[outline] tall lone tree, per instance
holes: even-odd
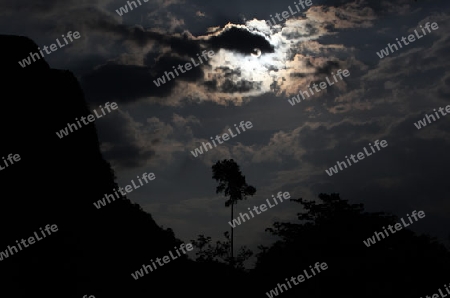
[[[236,201],[246,199],[248,195],[253,196],[256,191],[255,187],[247,185],[245,178],[242,174],[237,163],[232,159],[229,160],[225,159],[219,162],[212,166],[213,176],[212,178],[219,182],[219,184],[216,189],[216,194],[223,193],[228,198],[225,202],[225,206],[227,207],[231,205],[231,221],[233,220],[234,204],[238,204]],[[231,228],[231,265],[234,266],[233,239],[233,228]]]

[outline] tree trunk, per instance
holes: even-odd
[[[233,230],[234,230],[232,226],[231,228],[231,266],[234,267],[234,261],[233,244],[233,238],[234,240]],[[231,222],[233,222],[233,216],[234,210],[233,212],[234,206],[234,202],[232,202],[231,205]]]

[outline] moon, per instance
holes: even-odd
[[[254,48],[253,51],[257,53],[251,53],[251,56],[256,57],[260,57],[261,55],[261,50],[258,48]]]

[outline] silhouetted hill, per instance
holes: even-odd
[[[34,71],[49,70],[50,68],[48,64],[44,59],[40,59],[36,61],[24,68],[19,65],[18,61],[21,61],[29,56],[30,52],[37,53],[38,51],[38,47],[33,41],[26,37],[21,36],[5,35],[0,35],[0,39],[2,42],[2,46],[0,49],[2,64],[4,71],[8,72],[13,71],[19,71],[19,69],[22,74],[25,71],[29,72]],[[46,55],[44,51],[44,57]]]
[[[18,153],[21,160],[0,172],[0,178],[3,188],[1,196],[0,215],[1,230],[0,251],[5,250],[8,245],[15,245],[17,240],[28,238],[47,224],[57,224],[59,231],[1,261],[2,285],[11,286],[8,297],[81,297],[86,294],[101,297],[150,297],[194,294],[199,297],[210,296],[210,292],[196,293],[206,280],[212,288],[223,281],[216,280],[217,275],[205,271],[203,265],[194,266],[194,262],[179,258],[136,281],[130,275],[156,257],[161,257],[183,242],[176,238],[170,229],[164,230],[157,225],[150,214],[143,212],[141,208],[127,199],[118,200],[98,210],[92,204],[117,186],[110,164],[103,159],[100,152],[95,123],[84,126],[60,140],[55,133],[77,118],[90,114],[78,81],[69,71],[50,69],[43,59],[23,69],[18,64],[18,60],[37,50],[37,45],[26,37],[0,36],[2,57],[6,77],[3,82],[2,116],[0,120],[1,145],[0,157]]]

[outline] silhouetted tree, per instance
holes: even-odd
[[[378,241],[369,247],[362,242],[378,232],[401,221],[396,216],[382,212],[369,213],[365,212],[362,204],[351,204],[340,198],[338,194],[319,194],[319,201],[308,201],[301,199],[291,199],[291,201],[300,203],[304,209],[297,216],[299,222],[274,222],[273,227],[265,230],[281,239],[268,248],[260,246],[261,251],[257,256],[255,271],[255,279],[267,286],[264,292],[276,287],[277,282],[301,274],[303,270],[317,262],[326,262],[329,269],[283,293],[283,297],[344,297],[418,297],[434,291],[445,283],[450,275],[450,255],[448,250],[435,239],[425,235],[418,236],[407,227]],[[420,219],[413,225],[421,225]],[[408,222],[405,214],[403,218]]]
[[[231,243],[230,236],[229,232],[224,232],[224,234],[226,241],[216,241],[215,247],[211,243],[211,237],[206,237],[203,235],[198,236],[197,240],[191,240],[191,243],[198,249],[196,261],[201,262],[217,262],[229,264],[231,263],[231,259],[229,254]],[[252,256],[253,252],[245,246],[241,246],[236,257],[234,261],[235,268],[244,270],[244,262]]]
[[[246,199],[248,195],[252,196],[257,191],[253,186],[249,186],[246,182],[245,176],[241,172],[236,162],[232,159],[228,160],[226,159],[222,161],[218,161],[215,165],[212,166],[213,176],[212,178],[219,182],[219,184],[216,189],[216,193],[224,193],[225,197],[229,197],[225,202],[225,206],[227,207],[231,205],[231,222],[233,219],[233,209],[238,200]],[[233,228],[231,228],[231,243],[230,247],[231,257],[231,264],[234,265],[233,240]]]

